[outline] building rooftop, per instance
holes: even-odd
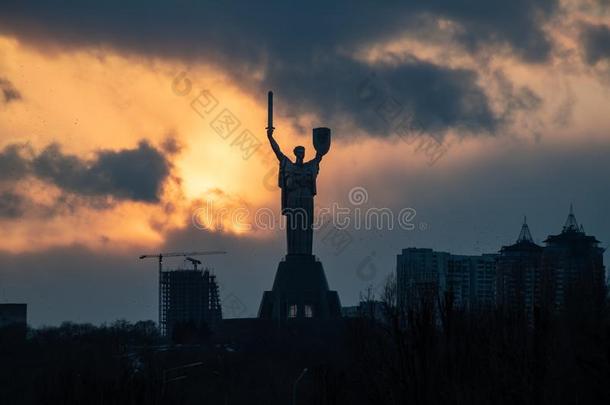
[[[529,227],[527,223],[527,218],[525,217],[518,237],[515,243],[507,246],[503,246],[501,249],[502,252],[511,251],[537,251],[542,249],[542,247],[536,244],[533,240]]]
[[[586,235],[583,226],[578,224],[574,212],[572,204],[571,204],[568,216],[560,234],[554,235],[549,235],[545,241],[545,243],[550,244],[561,242],[573,242],[577,241],[581,242],[585,242],[597,245],[597,244],[601,242],[591,235]]]

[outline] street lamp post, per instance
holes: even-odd
[[[296,398],[297,388],[298,384],[307,372],[308,370],[308,368],[304,368],[300,375],[297,378],[294,382],[293,387],[293,392],[292,405],[296,405]]]

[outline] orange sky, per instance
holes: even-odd
[[[165,231],[190,226],[188,218],[194,209],[210,199],[227,206],[244,205],[252,209],[264,206],[276,207],[277,193],[272,187],[265,187],[264,176],[274,170],[275,162],[269,158],[264,130],[266,115],[265,94],[254,97],[213,67],[195,64],[188,66],[169,60],[132,56],[102,48],[45,51],[22,43],[17,39],[5,36],[0,38],[0,71],[22,93],[22,102],[8,104],[0,113],[0,147],[25,142],[37,150],[57,141],[65,152],[89,158],[99,149],[120,149],[134,147],[142,138],[159,147],[169,137],[176,139],[183,149],[172,158],[174,180],[167,181],[160,204],[119,202],[112,209],[98,210],[83,206],[68,214],[47,218],[28,217],[2,220],[5,230],[3,249],[15,252],[27,251],[33,247],[70,245],[76,242],[90,246],[152,246],[163,243]],[[499,57],[496,63],[516,86],[529,86],[547,102],[536,116],[518,116],[506,137],[468,138],[449,137],[445,142],[451,148],[433,170],[448,171],[481,159],[488,159],[499,149],[518,139],[533,146],[575,142],[574,133],[579,132],[578,143],[587,138],[607,141],[610,116],[600,105],[608,105],[608,91],[586,70],[566,73],[560,62],[549,66],[527,66],[509,57]],[[332,152],[323,164],[325,174],[320,178],[322,190],[335,183],[354,184],[363,176],[384,172],[386,165],[401,167],[408,171],[427,170],[429,166],[425,158],[405,142],[362,137],[355,142],[335,137]],[[388,63],[384,55],[396,56],[406,52],[434,62],[445,56],[415,41],[397,40],[357,52],[354,56],[374,65]],[[310,147],[309,128],[324,125],[311,112],[289,119],[276,114],[276,138],[288,154],[298,142]],[[218,101],[218,109],[227,108],[242,122],[238,131],[225,141],[210,126],[216,112],[201,117],[190,104],[204,88]],[[43,204],[59,190],[36,179],[21,181],[16,190]],[[261,150],[246,160],[233,141],[242,129],[249,129],[263,144]],[[570,127],[557,126],[551,121],[567,100],[574,104]],[[193,85],[188,95],[178,95],[173,89],[173,78],[182,72]],[[456,66],[472,67],[476,64],[467,54],[455,52],[450,59]],[[227,223],[224,231],[237,232],[244,237],[265,237],[265,233],[245,231]],[[330,202],[336,195],[324,193],[319,203]],[[490,85],[485,88],[492,99],[498,90]],[[282,92],[276,91],[276,105],[282,104]],[[482,71],[483,79],[494,72]],[[167,203],[175,209],[168,213]]]

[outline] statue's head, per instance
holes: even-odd
[[[302,162],[304,158],[305,154],[305,148],[302,146],[296,146],[293,151],[297,159],[297,162]]]

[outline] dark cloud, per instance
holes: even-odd
[[[31,149],[26,144],[10,144],[0,151],[0,182],[5,181],[13,181],[18,180],[28,174],[30,167],[29,156],[25,155],[31,155]]]
[[[0,219],[28,219],[38,221],[45,221],[57,216],[70,216],[75,214],[80,207],[87,207],[96,210],[102,210],[111,208],[116,204],[116,200],[106,196],[86,197],[79,195],[64,192],[53,198],[46,201],[37,201],[28,195],[22,190],[17,192],[8,188],[0,191]]]
[[[414,22],[421,23],[421,16],[449,19],[463,26],[458,38],[471,45],[503,42],[515,49],[525,58],[539,60],[546,58],[550,49],[550,43],[541,26],[557,9],[558,2],[554,0],[517,0],[509,2],[478,0],[433,0],[425,2],[413,0],[387,5],[364,2],[334,2],[316,1],[299,4],[288,4],[278,1],[255,4],[245,1],[224,5],[214,2],[187,2],[169,3],[158,1],[136,1],[127,3],[117,0],[101,2],[86,2],[4,1],[2,8],[3,31],[38,39],[47,34],[65,43],[84,45],[105,43],[155,53],[209,57],[214,53],[236,56],[246,61],[267,56],[279,56],[278,63],[288,63],[304,54],[311,58],[318,50],[327,51],[337,46],[358,44],[387,38],[401,33]]]
[[[137,148],[114,151],[103,150],[97,152],[96,158],[92,161],[82,160],[74,155],[65,155],[57,144],[53,144],[44,149],[32,162],[33,172],[37,177],[52,182],[64,190],[85,195],[108,195],[120,199],[150,202],[157,202],[163,182],[169,173],[169,164],[164,155],[145,141],[141,141]]]
[[[164,140],[161,145],[162,150],[169,155],[173,155],[181,152],[184,146],[177,138],[174,134],[169,134]]]
[[[165,155],[145,141],[141,141],[136,148],[116,151],[108,150],[97,151],[93,159],[87,160],[74,155],[64,153],[58,144],[51,144],[36,155],[29,147],[21,145],[10,145],[0,152],[0,180],[11,182],[17,181],[29,175],[55,185],[65,192],[75,194],[81,197],[91,197],[93,206],[107,206],[105,197],[117,200],[127,200],[158,203],[162,187],[170,172],[171,165]]]
[[[382,66],[372,72],[370,68],[358,62],[346,58],[322,61],[311,68],[310,74],[302,75],[299,67],[281,67],[263,82],[266,88],[278,88],[276,105],[291,104],[290,108],[299,111],[316,111],[324,123],[350,118],[356,126],[374,134],[385,136],[392,134],[402,121],[414,115],[424,131],[444,131],[450,128],[458,128],[477,132],[493,130],[498,123],[488,104],[489,100],[483,90],[476,83],[477,75],[469,70],[447,68],[413,58],[398,66]],[[300,81],[292,81],[291,77],[300,76]]]
[[[21,96],[20,92],[16,89],[12,83],[6,79],[0,77],[0,91],[2,92],[3,98],[5,103],[9,103],[13,101],[20,100]]]
[[[506,122],[510,122],[514,115],[521,111],[526,111],[530,112],[538,110],[543,105],[543,99],[528,87],[522,86],[515,88],[514,84],[507,78],[503,71],[499,70],[494,73],[495,84],[497,85],[503,105],[502,110],[502,120]],[[568,113],[570,111],[565,111],[564,113]]]
[[[285,95],[284,104],[286,116],[311,111],[322,116],[326,125],[338,126],[342,118],[349,118],[370,130],[380,129],[364,118],[372,113],[356,108],[355,87],[370,74],[372,68],[347,56],[360,47],[409,33],[416,35],[438,29],[438,19],[450,20],[457,25],[453,39],[454,44],[473,52],[491,46],[504,46],[529,63],[547,60],[552,46],[542,27],[557,9],[557,0],[475,1],[435,0],[424,2],[412,0],[389,6],[364,2],[308,2],[301,5],[282,2],[259,4],[245,1],[228,5],[211,2],[180,2],[172,5],[159,2],[128,2],[116,1],[75,3],[71,2],[38,2],[33,6],[20,2],[4,2],[0,12],[0,31],[44,45],[52,42],[70,46],[110,46],[147,55],[171,57],[187,61],[196,60],[216,64],[254,93],[265,94],[265,89],[272,88]],[[489,102],[476,83],[476,73],[463,70],[455,70],[415,60],[410,60],[392,69],[383,68],[392,80],[390,85],[398,88],[424,127],[433,130],[456,127],[478,132],[493,129],[495,118],[490,111]],[[265,73],[262,81],[254,78],[254,71]]]
[[[508,45],[521,58],[527,62],[545,62],[552,51],[552,42],[544,32],[543,26],[547,19],[553,16],[559,5],[558,1],[552,0],[535,1],[530,0],[502,1],[467,1],[449,1],[433,1],[430,7],[434,12],[459,22],[463,25],[464,29],[457,33],[457,39],[471,49],[475,49],[489,44],[498,45]]]
[[[26,203],[23,197],[18,194],[14,193],[10,191],[4,191],[0,193],[0,218],[17,218],[21,217],[24,213],[24,207]]]
[[[610,27],[606,25],[591,25],[585,24],[582,28],[581,38],[584,46],[584,56],[587,63],[593,65],[602,60],[610,58]]]

